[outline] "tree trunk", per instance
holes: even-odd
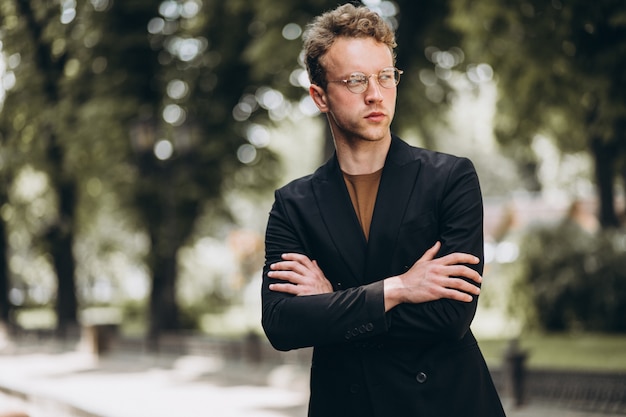
[[[617,150],[615,145],[604,141],[600,138],[593,138],[591,141],[591,148],[594,159],[597,188],[599,204],[599,211],[598,215],[601,226],[605,229],[614,228],[619,226],[619,221],[616,212],[614,201],[615,201],[614,192],[614,167],[617,154]]]
[[[75,260],[73,254],[76,196],[76,182],[67,171],[64,163],[65,151],[59,141],[58,132],[51,122],[48,126],[42,126],[42,131],[48,133],[46,155],[47,161],[50,165],[48,172],[52,184],[58,195],[58,219],[47,231],[44,236],[49,252],[52,256],[58,284],[56,306],[58,335],[64,337],[71,328],[77,325],[77,304],[75,288]],[[63,77],[63,72],[67,58],[67,53],[63,53],[53,59],[52,46],[45,40],[43,27],[37,20],[35,11],[27,0],[21,0],[16,3],[32,35],[33,44],[36,46],[35,61],[38,68],[44,76],[43,93],[51,105],[57,104],[59,100],[59,84]]]
[[[619,165],[618,169],[621,175],[622,183],[622,210],[618,214],[618,219],[621,226],[626,220],[626,118],[621,118],[616,124],[616,140],[619,145]]]
[[[58,221],[49,230],[45,237],[52,259],[57,278],[57,293],[55,307],[57,318],[57,332],[59,336],[64,337],[70,332],[77,329],[78,324],[77,315],[77,302],[75,280],[75,261],[73,253],[74,229],[73,224],[74,220],[73,209],[75,202],[75,187],[73,183],[61,185],[59,197],[60,207]]]
[[[51,181],[58,194],[57,221],[50,226],[45,236],[48,250],[52,257],[54,269],[57,277],[57,293],[55,309],[57,316],[57,332],[59,336],[65,337],[69,331],[75,330],[78,324],[77,317],[77,302],[75,284],[75,261],[73,253],[73,247],[75,227],[75,210],[77,202],[77,188],[75,180],[64,174],[64,151],[58,143],[58,137],[53,133],[49,133],[47,147],[47,160],[51,165]]]
[[[10,315],[9,294],[10,287],[9,284],[8,257],[8,251],[7,230],[5,221],[0,217],[0,324],[9,324]]]
[[[157,161],[150,150],[139,154],[138,165],[143,179],[149,179],[152,184],[140,181],[138,193],[138,206],[145,222],[151,245],[147,263],[153,276],[149,304],[149,322],[147,338],[148,347],[152,350],[158,350],[160,338],[164,332],[180,330],[180,325],[176,286],[178,269],[177,260],[178,251],[186,241],[193,229],[194,220],[197,216],[198,204],[184,201],[179,194],[179,183],[175,180],[187,164],[184,157],[169,161]]]
[[[618,219],[621,226],[626,220],[626,163],[623,163],[621,170],[622,184],[622,211],[618,213]]]
[[[176,298],[176,285],[177,269],[176,252],[168,255],[162,254],[153,257],[151,264],[152,274],[152,286],[150,296],[150,304],[149,308],[150,312],[149,335],[148,333],[150,349],[154,350],[158,350],[159,339],[164,331],[174,331],[179,329],[178,310]]]

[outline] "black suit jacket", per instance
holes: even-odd
[[[478,179],[470,160],[413,147],[394,136],[383,171],[367,242],[356,216],[335,155],[312,175],[296,180],[276,191],[266,231],[266,261],[263,273],[262,296],[263,300],[262,323],[267,336],[274,347],[283,350],[313,346],[309,416],[314,417],[402,417],[431,416],[496,417],[504,414],[485,362],[469,327],[476,311],[477,301],[466,303],[446,299],[420,304],[402,304],[385,314],[382,279],[406,272],[438,239],[443,244],[439,256],[454,252],[472,253],[481,259],[481,264],[470,266],[483,274],[483,205]],[[334,288],[334,293],[297,297],[269,290],[269,265],[280,260],[281,253],[299,252],[317,261]]]

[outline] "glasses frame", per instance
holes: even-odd
[[[368,90],[369,85],[369,81],[372,76],[376,76],[376,81],[380,87],[390,89],[395,87],[399,84],[400,76],[405,72],[395,67],[385,67],[378,72],[367,75],[361,72],[354,72],[350,74],[350,77],[363,76],[365,81],[362,85],[361,83],[352,86],[348,83],[353,79],[332,80],[326,81],[329,83],[343,83],[349,91],[355,94],[360,94]],[[381,84],[380,79],[384,71],[394,70],[393,71],[397,76],[395,78],[395,82],[393,86],[389,86],[387,87]]]

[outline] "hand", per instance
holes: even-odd
[[[473,255],[462,253],[453,253],[440,258],[434,259],[442,244],[438,241],[404,274],[386,279],[384,283],[385,307],[386,312],[400,303],[422,303],[445,298],[465,302],[472,302],[473,295],[478,296],[481,290],[475,285],[461,278],[466,278],[480,284],[482,279],[479,273],[463,264],[479,264],[479,259]]]
[[[270,284],[269,289],[273,291],[282,292],[298,296],[303,295],[314,295],[334,292],[332,286],[315,260],[311,261],[307,256],[295,253],[287,253],[280,257],[284,260],[270,265],[271,271],[267,273],[270,278],[286,281],[288,283],[282,283]]]

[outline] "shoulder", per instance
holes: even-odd
[[[303,198],[308,196],[311,194],[311,190],[314,174],[311,174],[295,179],[282,186],[275,191],[276,196],[286,197],[291,198]]]
[[[440,172],[443,170],[454,170],[458,169],[467,170],[474,170],[472,162],[466,157],[430,150],[411,145],[394,135],[390,152],[389,160],[401,165],[408,163],[420,162],[422,170],[435,170]]]
[[[276,195],[291,198],[301,198],[308,197],[313,193],[313,188],[321,184],[333,183],[341,179],[341,172],[335,155],[322,165],[313,173],[293,180],[276,190]]]

